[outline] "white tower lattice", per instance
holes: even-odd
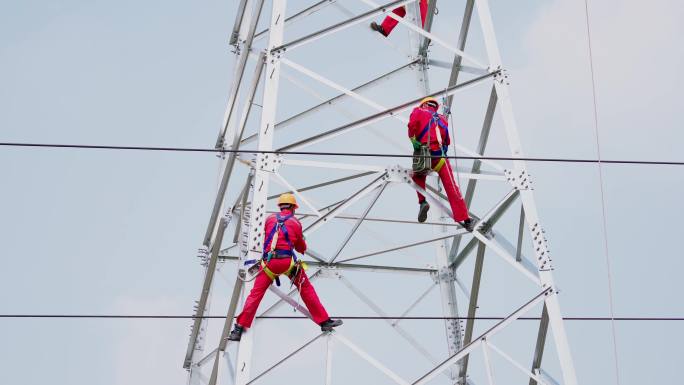
[[[424,30],[420,25],[417,0],[397,0],[381,6],[370,0],[359,0],[369,6],[365,13],[353,14],[334,0],[320,1],[291,16],[286,16],[286,0],[272,0],[269,29],[256,34],[258,21],[266,12],[265,0],[240,0],[231,42],[235,47],[236,66],[225,117],[216,145],[229,150],[257,149],[257,155],[231,152],[221,159],[221,175],[216,198],[200,252],[205,275],[183,367],[189,370],[189,384],[248,384],[267,380],[274,370],[296,364],[296,356],[307,349],[319,349],[323,340],[325,384],[337,383],[333,356],[336,346],[345,346],[358,358],[377,369],[389,383],[422,384],[435,380],[453,384],[497,382],[495,357],[524,373],[530,384],[578,384],[562,319],[545,235],[536,210],[529,173],[524,161],[473,160],[470,168],[455,167],[460,177],[468,180],[464,195],[470,208],[478,179],[506,186],[505,194],[494,202],[482,201],[483,211],[470,213],[478,222],[478,229],[471,234],[454,224],[436,179],[431,179],[425,192],[410,179],[410,169],[385,163],[391,158],[375,158],[376,163],[349,158],[332,157],[322,160],[292,153],[334,140],[339,140],[391,118],[403,134],[407,119],[403,114],[425,96],[443,97],[449,107],[455,94],[489,84],[491,90],[477,146],[474,150],[454,140],[458,154],[476,157],[485,153],[496,109],[500,116],[511,158],[523,158],[510,99],[506,73],[502,65],[487,0],[467,0],[458,39],[455,45],[447,38],[430,33],[436,2],[431,0]],[[302,206],[301,216],[311,249],[307,251],[310,279],[329,278],[381,317],[389,318],[387,310],[349,278],[356,274],[383,272],[382,280],[392,283],[395,274],[429,278],[434,284],[406,302],[407,308],[399,318],[385,320],[411,350],[391,349],[380,357],[368,350],[387,341],[365,339],[361,344],[345,326],[334,332],[311,335],[302,339],[291,335],[292,350],[259,371],[254,371],[255,337],[269,330],[258,322],[235,344],[226,340],[237,309],[252,283],[234,279],[226,320],[221,320],[220,338],[213,342],[207,314],[211,297],[222,295],[213,289],[222,262],[238,260],[238,264],[261,256],[264,220],[269,213],[269,204],[278,194],[271,181],[296,194]],[[393,16],[410,31],[411,60],[390,72],[350,89],[294,61],[291,51],[383,15],[404,4],[409,12],[405,19]],[[534,290],[503,310],[508,315],[483,329],[476,319],[486,251],[504,261],[511,272],[526,278]],[[340,93],[285,119],[277,120],[280,79],[286,77],[297,85],[297,80],[281,71],[285,68]],[[399,322],[428,298],[437,286],[448,350],[444,353],[426,348],[424,342]],[[425,195],[433,208],[427,224],[413,223],[384,214],[371,218],[369,214],[389,194],[390,186],[406,186]],[[363,244],[356,231],[363,226],[370,232],[369,222],[417,228],[431,227],[433,232],[410,242],[394,238],[383,248],[345,256],[344,251]],[[299,140],[290,128],[322,110],[338,108],[347,100],[357,101],[376,112],[329,129],[319,129]],[[531,366],[520,364],[519,348],[513,352],[495,345],[491,339],[534,308],[542,310],[535,344],[523,336],[515,345],[529,347],[534,359]],[[387,108],[363,93],[403,71],[415,71],[420,96]],[[349,15],[347,20],[289,41],[283,39],[286,26],[333,4]],[[436,250],[429,267],[365,262],[376,256],[419,248],[425,251],[432,243]],[[430,88],[429,66],[445,66],[429,57],[430,46],[454,54],[448,86],[435,92]],[[487,60],[481,60],[464,52],[472,17],[480,22]],[[515,246],[496,223],[518,203],[521,208]],[[551,343],[558,358],[559,380],[541,366],[549,325],[553,331]],[[297,294],[270,287],[281,299],[270,307],[263,305],[261,315],[271,315],[282,303],[288,303],[307,316],[308,312],[292,297]],[[243,164],[248,170],[233,206],[225,206],[230,181],[241,178],[234,169]],[[254,133],[249,135],[250,117],[260,85],[263,84],[260,121]],[[475,251],[471,288],[466,287],[458,273]],[[295,187],[286,171],[296,170],[303,179],[314,181],[309,187]],[[391,365],[415,353],[426,363],[409,367]],[[334,185],[337,190],[324,194],[333,204],[321,205],[313,198],[317,191]],[[479,349],[483,354],[481,371],[473,374],[471,353]],[[327,173],[308,173],[309,168],[350,173],[332,180]],[[326,228],[336,226],[337,222],[352,223],[349,229],[324,235]],[[250,85],[242,84],[251,58],[255,63]],[[366,382],[364,372],[344,374],[344,379]],[[525,232],[535,256],[528,260],[524,251]],[[328,252],[316,251],[323,240],[334,243]],[[458,288],[464,295],[468,305],[460,312]],[[269,36],[265,48],[257,48],[258,38]],[[230,228],[234,230],[232,243],[223,239]],[[360,215],[348,213],[362,202]],[[357,314],[356,309],[344,309],[344,315]],[[459,75],[464,74],[470,78],[459,83]],[[391,141],[391,135],[374,133]],[[276,137],[286,145],[276,147]],[[237,112],[240,99],[244,108]]]

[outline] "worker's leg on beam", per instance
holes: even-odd
[[[443,185],[452,210],[454,221],[461,222],[469,219],[468,210],[459,188],[455,180],[450,163],[445,159],[438,171],[439,176]],[[433,160],[433,167],[438,166],[439,160]]]
[[[385,36],[389,36],[389,35],[399,22],[388,15],[382,23],[381,26]],[[395,9],[391,12],[403,18],[406,14],[406,8],[403,6]]]
[[[304,270],[301,266],[293,278],[293,283],[298,289],[301,297],[306,307],[309,311],[315,323],[320,324],[330,318],[326,310],[322,304],[314,288]]]

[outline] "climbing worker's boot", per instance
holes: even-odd
[[[427,201],[420,202],[418,217],[418,222],[421,223],[425,222],[427,218],[427,214],[429,210],[430,207]]]
[[[233,341],[239,341],[241,340],[241,336],[245,328],[237,324],[235,324],[234,329],[233,329],[228,337],[228,340]]]
[[[472,232],[474,229],[475,224],[473,220],[470,218],[467,219],[460,223],[467,231]]]
[[[322,331],[327,332],[334,330],[332,329],[343,324],[343,321],[338,319],[337,320],[329,319],[328,320],[321,322],[320,325]]]
[[[386,37],[387,36],[382,27],[382,26],[373,21],[372,23],[371,21],[370,28],[373,30],[380,33],[381,34]]]

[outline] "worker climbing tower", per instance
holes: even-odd
[[[199,254],[204,277],[184,361],[189,385],[295,383],[302,384],[500,384],[577,384],[546,236],[535,205],[532,182],[520,143],[509,92],[508,76],[500,57],[488,0],[429,1],[424,26],[420,16],[420,0],[396,0],[382,5],[373,0],[323,1],[240,0],[230,42],[236,60],[225,115],[215,148],[227,150],[221,157],[217,192]],[[236,314],[253,283],[245,279],[244,262],[262,257],[264,220],[276,209],[275,198],[286,190],[294,193],[302,207],[297,211],[310,247],[302,258],[309,264],[308,272],[331,315],[345,318],[345,324],[332,332],[320,332],[298,300],[295,287],[272,285],[253,325],[237,343],[227,339]],[[437,98],[450,116],[452,162],[477,228],[470,233],[454,221],[438,180],[430,175],[425,191],[411,180],[410,158],[390,155],[412,154],[406,133],[407,113],[428,95]],[[388,38],[368,28],[369,23],[389,15],[400,23]],[[415,191],[423,192],[431,206],[427,222],[417,223]],[[401,52],[382,58],[383,72],[373,73],[380,49],[361,53],[367,44]],[[478,40],[465,47],[471,28],[479,28]],[[500,160],[477,159],[495,150]],[[398,7],[407,9],[405,18],[390,12]],[[226,318],[208,318],[210,306],[215,312]],[[467,100],[468,109],[453,104],[455,100]],[[449,14],[455,3],[465,11]],[[441,33],[456,25],[452,35]]]

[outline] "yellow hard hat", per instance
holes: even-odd
[[[436,98],[430,97],[426,97],[421,100],[419,105],[421,106],[426,103],[431,102],[435,103],[434,104],[434,107],[437,108],[439,107],[439,103]]]
[[[281,194],[278,200],[278,204],[279,206],[283,204],[291,204],[296,210],[299,206],[297,204],[294,194],[290,193],[285,193]]]

